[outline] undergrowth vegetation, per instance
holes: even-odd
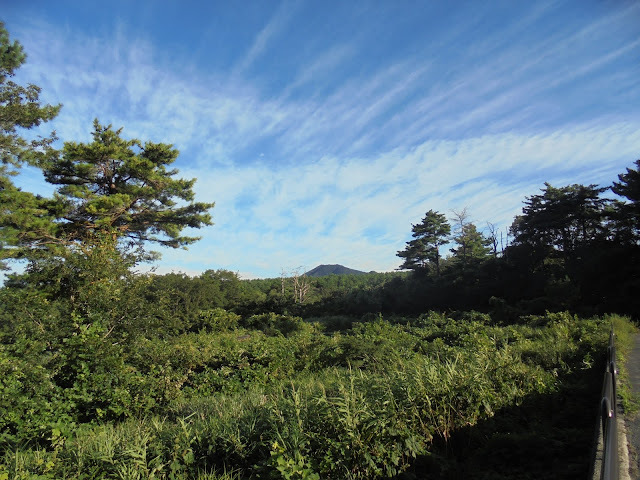
[[[207,479],[281,478],[294,479],[453,478],[483,478],[495,456],[482,453],[490,444],[497,451],[509,440],[511,452],[531,448],[532,438],[543,439],[566,458],[564,467],[540,464],[531,472],[548,478],[586,475],[589,467],[589,444],[609,330],[613,320],[620,329],[630,328],[627,320],[617,317],[581,319],[564,312],[524,317],[517,324],[499,325],[486,314],[471,312],[447,315],[433,312],[410,318],[369,316],[360,321],[336,322],[335,318],[310,322],[284,315],[264,314],[244,318],[221,309],[202,313],[200,329],[176,335],[138,335],[115,343],[99,322],[75,321],[68,336],[59,339],[51,330],[25,336],[17,329],[4,331],[0,355],[2,479],[42,478]],[[575,435],[586,435],[587,445],[576,445]],[[517,473],[494,478],[524,478]],[[566,410],[567,422],[558,416]]]

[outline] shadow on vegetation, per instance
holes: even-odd
[[[602,380],[600,373],[604,370],[604,360],[587,369],[575,371],[561,378],[559,389],[551,394],[536,394],[527,396],[520,405],[504,408],[496,412],[494,416],[475,425],[458,430],[446,441],[441,438],[435,440],[431,454],[417,458],[410,470],[397,477],[397,480],[441,479],[445,480],[480,479],[486,480],[519,479],[587,479],[590,471],[598,404],[597,400]]]

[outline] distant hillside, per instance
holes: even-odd
[[[360,271],[348,268],[341,265],[320,265],[305,273],[306,276],[315,277],[331,275],[347,275],[345,274],[358,275],[365,274],[365,272]]]

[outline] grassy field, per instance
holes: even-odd
[[[422,478],[467,479],[585,478],[588,473],[594,426],[609,330],[614,321],[623,340],[632,327],[621,317],[583,319],[564,313],[524,317],[517,324],[500,325],[484,314],[469,312],[449,316],[432,312],[413,318],[367,318],[357,323],[333,317],[309,323],[295,317],[267,314],[245,319],[218,311],[219,321],[212,321],[199,332],[174,336],[133,338],[125,345],[111,345],[87,329],[59,351],[52,352],[3,347],[1,360],[3,417],[1,478],[240,479],[251,478],[326,479]]]

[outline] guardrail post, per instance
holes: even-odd
[[[619,472],[618,443],[617,420],[617,396],[616,383],[617,370],[613,328],[609,337],[609,343],[607,351],[607,362],[603,385],[600,413],[601,417],[603,440],[603,458],[601,472],[601,480],[619,480]]]

